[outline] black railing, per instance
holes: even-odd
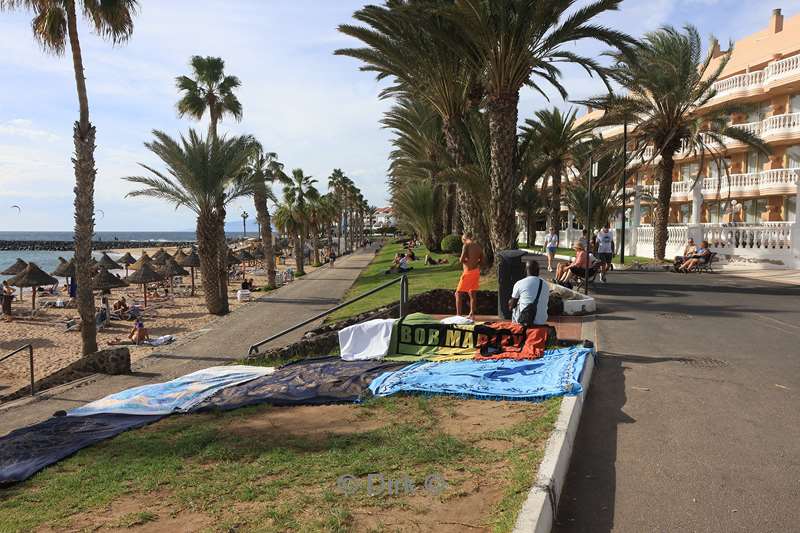
[[[35,395],[34,372],[34,367],[33,348],[31,344],[27,344],[20,347],[6,355],[0,358],[0,363],[6,360],[20,352],[27,349],[29,354],[30,387],[31,396]]]
[[[399,313],[401,318],[406,315],[408,296],[408,279],[406,275],[401,276],[370,290],[358,296],[337,305],[327,310],[269,337],[250,346],[249,351],[249,355],[257,354],[259,347],[275,340],[306,325],[329,315],[351,304],[361,300],[386,288],[399,283],[400,287]]]

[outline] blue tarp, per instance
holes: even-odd
[[[402,392],[437,394],[450,394],[468,397],[504,400],[541,400],[556,396],[581,394],[580,378],[586,357],[592,353],[591,349],[576,346],[546,351],[542,358],[533,360],[514,360],[506,359],[486,361],[418,362],[396,371],[382,374],[370,383],[370,390],[376,396],[386,396]]]
[[[72,410],[67,413],[71,416],[83,416],[99,414],[163,415],[178,412],[186,412],[219,390],[244,383],[273,372],[275,368],[241,365],[230,365],[210,368],[191,373],[167,382],[141,386],[121,391]]]
[[[0,485],[7,484],[24,480],[43,468],[73,454],[83,448],[117,435],[125,431],[143,426],[163,418],[161,415],[142,416],[138,415],[95,415],[80,417],[54,417],[37,424],[15,430],[0,438]]]

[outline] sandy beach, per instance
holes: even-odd
[[[76,308],[62,309],[51,307],[39,310],[34,317],[30,317],[30,290],[26,290],[23,302],[15,300],[13,306],[14,319],[10,321],[0,321],[0,356],[28,343],[33,344],[35,363],[35,378],[40,379],[61,369],[80,358],[81,338],[79,331],[66,332],[66,320],[79,317]],[[149,300],[145,315],[145,324],[151,339],[166,335],[174,335],[177,343],[185,336],[201,329],[217,317],[207,313],[202,294],[202,284],[196,279],[196,296],[175,294],[170,300],[153,304]],[[0,398],[14,392],[29,383],[28,357],[25,351],[0,364]],[[107,348],[114,339],[126,339],[133,325],[133,321],[111,321],[108,326],[97,332],[98,345],[100,349]],[[131,286],[113,290],[110,299],[112,303],[121,296],[125,296],[129,304],[135,300],[140,302],[143,295],[141,286]],[[147,346],[130,346],[132,362],[145,357],[157,349]],[[229,285],[229,300],[232,311],[248,303],[239,303],[235,296],[241,282],[237,280]],[[253,267],[247,267],[247,278],[253,278],[256,287],[265,287],[267,277],[260,271],[255,275]],[[278,271],[296,267],[290,258],[286,265],[278,264]],[[129,250],[137,259],[142,253],[142,249]],[[157,251],[160,247],[145,250],[150,255]],[[186,276],[182,283],[189,286],[190,280]],[[306,272],[312,272],[314,267],[306,265]],[[166,248],[167,252],[174,253],[175,249]],[[118,250],[120,256],[128,250]],[[256,292],[255,297],[266,293]]]

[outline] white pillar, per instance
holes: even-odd
[[[571,248],[573,240],[572,235],[572,231],[574,223],[574,213],[570,210],[568,210],[568,222],[566,232],[566,242],[559,244],[563,248]]]
[[[796,184],[795,218],[791,231],[791,242],[792,256],[794,260],[794,268],[800,268],[800,212],[797,211],[800,209],[800,171],[797,171],[798,177]]]
[[[634,199],[630,227],[630,238],[627,240],[628,244],[627,254],[632,256],[637,254],[638,232],[637,231],[641,221],[641,195],[642,187],[639,183],[639,179],[637,175],[636,185],[634,187]]]
[[[701,224],[701,211],[703,200],[701,181],[698,180],[692,190],[692,207],[690,223],[687,229],[687,233],[688,237],[693,239],[698,244],[704,239],[703,228]]]

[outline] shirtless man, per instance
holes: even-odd
[[[482,247],[472,240],[472,235],[468,233],[462,236],[463,247],[459,262],[463,265],[463,272],[455,292],[455,298],[456,314],[461,316],[461,293],[466,293],[469,295],[470,307],[469,318],[474,319],[476,304],[476,294],[479,288],[480,269],[483,259],[483,254]]]

